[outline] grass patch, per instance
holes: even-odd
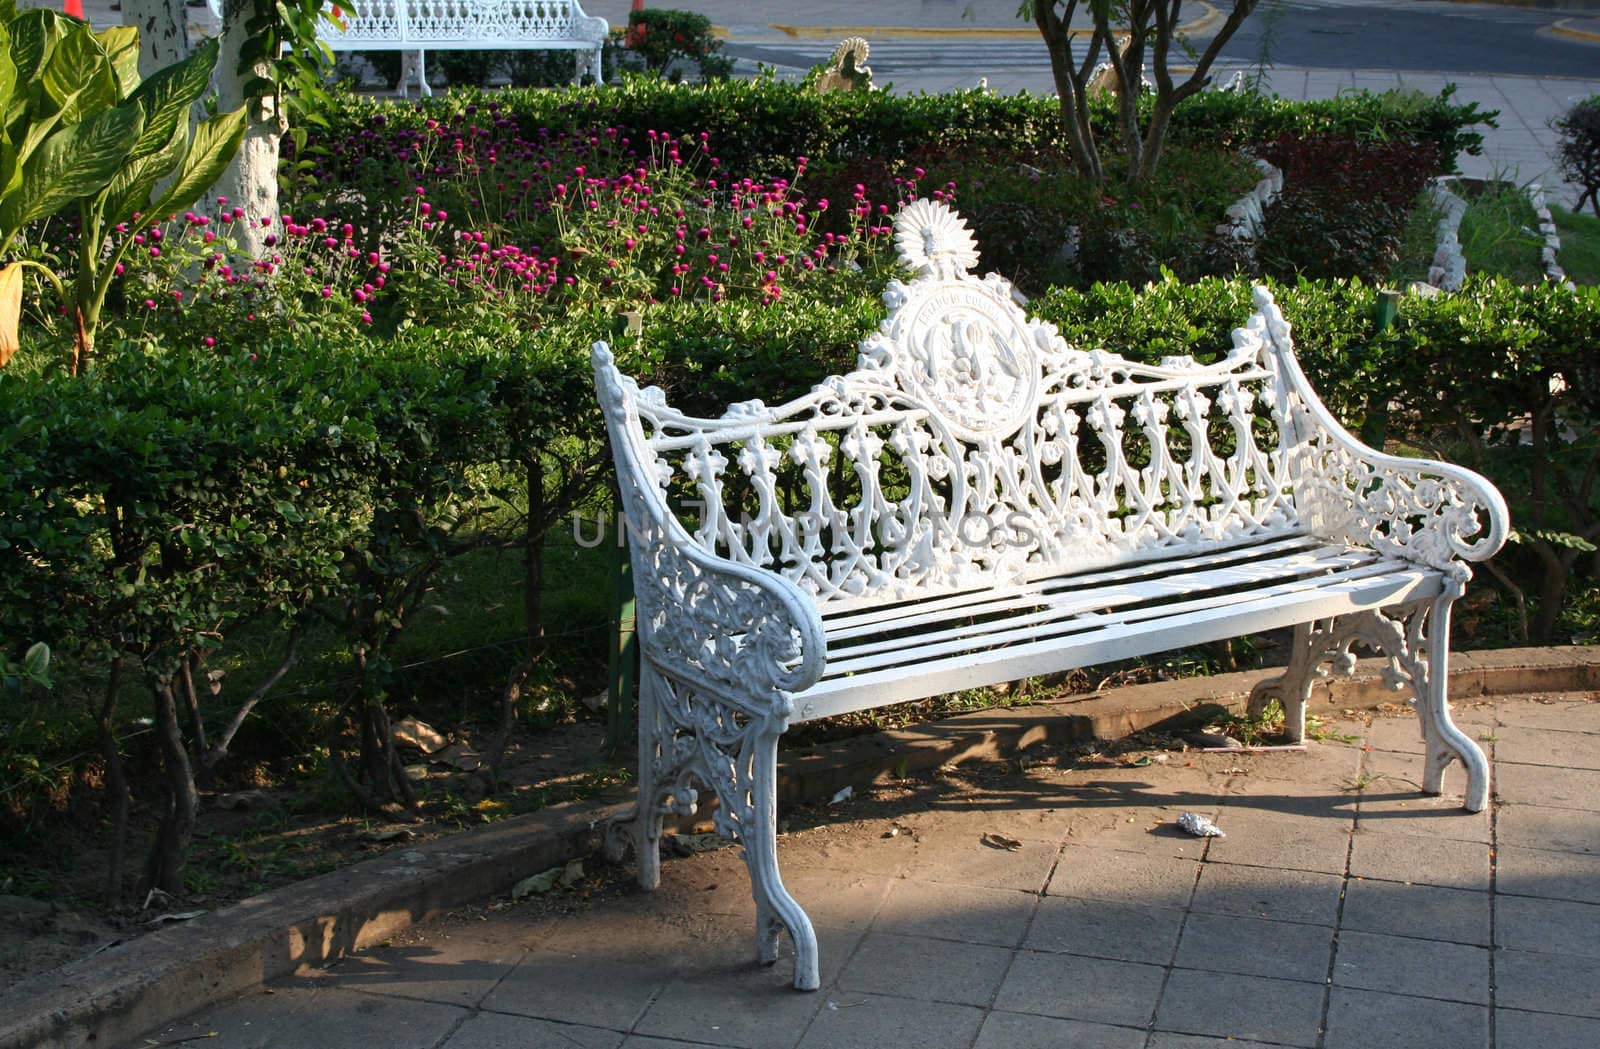
[[[1459,238],[1469,272],[1492,274],[1522,284],[1540,283],[1546,276],[1540,256],[1543,240],[1537,232],[1538,219],[1524,187],[1506,181],[1490,180],[1474,193],[1470,188],[1466,194],[1467,206],[1460,225]]]
[[[1570,211],[1557,205],[1552,205],[1550,210],[1556,224],[1561,241],[1558,262],[1566,271],[1569,279],[1578,284],[1591,285],[1600,284],[1600,218]]]

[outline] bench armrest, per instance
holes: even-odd
[[[617,369],[607,345],[597,342],[591,352],[598,394],[606,418],[629,534],[643,653],[662,672],[700,688],[712,687],[725,699],[747,705],[777,694],[785,706],[774,712],[787,719],[789,694],[809,688],[821,675],[826,661],[823,628],[814,600],[784,576],[724,558],[700,546],[671,511],[655,482],[657,458],[646,440],[638,409],[641,392],[635,382]]]
[[[1471,574],[1462,561],[1484,561],[1501,549],[1509,530],[1509,514],[1502,496],[1489,480],[1469,469],[1436,460],[1389,455],[1364,444],[1346,430],[1319,399],[1296,360],[1287,323],[1266,288],[1256,288],[1256,307],[1265,322],[1265,335],[1277,360],[1279,406],[1288,432],[1286,444],[1298,511],[1316,534],[1426,565],[1463,580]]]

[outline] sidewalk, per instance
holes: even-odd
[[[621,888],[536,904],[491,902],[421,924],[383,946],[213,1008],[126,1048],[198,1038],[219,1049],[586,1047],[593,1049],[680,1049],[690,1045],[822,1049],[901,1047],[1189,1049],[1300,1046],[1334,1049],[1593,1049],[1600,1035],[1600,703],[1584,693],[1461,704],[1457,720],[1493,754],[1496,805],[1478,816],[1461,812],[1458,798],[1426,799],[1415,793],[1421,758],[1413,716],[1339,722],[1305,754],[1179,754],[1139,767],[1122,758],[1066,770],[1047,749],[1021,772],[1016,762],[965,764],[936,779],[862,793],[780,839],[786,881],[819,927],[824,988],[813,995],[791,991],[789,957],[770,970],[754,966],[749,882],[735,848],[667,861],[658,893]],[[1180,811],[1210,814],[1229,836],[1201,842],[1172,829]],[[996,833],[1020,843],[1014,852],[981,843]]]

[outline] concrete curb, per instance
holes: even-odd
[[[603,823],[626,808],[622,803],[574,803],[421,844],[249,899],[222,911],[169,927],[0,991],[0,1049],[80,1049],[124,1043],[149,1030],[271,980],[358,951],[434,914],[504,892],[523,877],[597,850]],[[1009,709],[981,711],[934,723],[829,744],[785,755],[779,787],[781,805],[823,800],[844,785],[861,786],[963,761],[1004,756],[1038,743],[1111,738],[1194,716],[1195,707],[1212,703],[1240,712],[1253,684],[1277,672],[1269,670],[1141,685]],[[1453,698],[1600,689],[1600,646],[1456,653],[1450,680]],[[1323,684],[1312,697],[1311,710],[1323,712],[1376,705],[1397,698],[1378,678],[1384,661],[1366,660],[1353,677]]]
[[[1549,30],[1556,35],[1589,42],[1600,43],[1600,18],[1589,17],[1589,18],[1573,18],[1563,19],[1552,24]]]

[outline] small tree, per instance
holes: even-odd
[[[1035,22],[1047,46],[1061,108],[1062,121],[1074,164],[1085,177],[1103,182],[1101,156],[1090,121],[1090,81],[1102,59],[1110,64],[1118,108],[1121,149],[1126,156],[1128,182],[1136,184],[1151,178],[1159,165],[1172,113],[1178,104],[1211,83],[1209,71],[1220,51],[1258,4],[1260,0],[1231,0],[1225,20],[1204,50],[1193,56],[1193,70],[1183,82],[1174,81],[1170,61],[1174,44],[1189,58],[1191,52],[1179,31],[1182,0],[1024,0],[1018,14]],[[1155,87],[1147,121],[1141,129],[1140,99],[1147,60]],[[1073,36],[1087,36],[1087,47],[1081,62],[1072,55]],[[1088,18],[1089,26],[1076,30],[1072,23],[1081,13]]]
[[[1565,179],[1584,187],[1573,209],[1581,212],[1586,200],[1600,217],[1600,94],[1579,101],[1562,116],[1551,120],[1551,126],[1561,137],[1557,155],[1558,165]]]

